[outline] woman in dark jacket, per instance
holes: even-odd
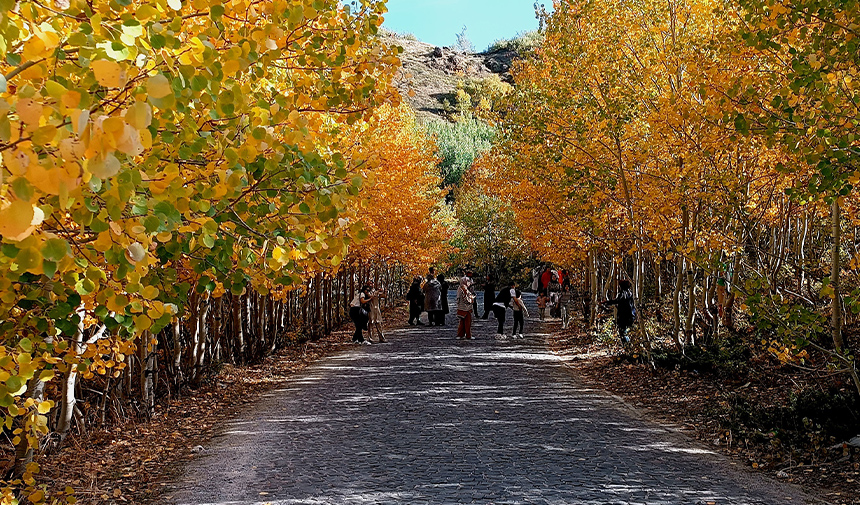
[[[428,324],[433,325],[439,324],[439,315],[442,311],[441,296],[441,285],[434,275],[428,274],[427,279],[422,289],[425,296],[424,301],[424,308],[428,314]]]
[[[448,293],[450,285],[445,279],[444,274],[440,274],[436,277],[441,286],[441,296],[442,310],[437,313],[438,320],[436,321],[437,325],[445,326],[445,316],[450,312],[449,308]]]
[[[415,277],[411,286],[407,294],[407,299],[410,304],[410,312],[409,325],[423,325],[420,318],[424,305],[424,295],[421,288],[422,277]]]
[[[627,334],[629,330],[635,322],[636,316],[633,292],[631,283],[625,279],[619,282],[619,293],[616,299],[603,302],[602,305],[607,306],[617,306],[616,323],[620,338],[623,343],[629,343],[630,340]]]

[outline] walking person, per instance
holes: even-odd
[[[407,294],[407,299],[409,302],[409,308],[410,312],[409,323],[411,325],[423,325],[420,318],[424,305],[424,296],[421,284],[422,278],[419,276],[415,276]]]
[[[498,340],[503,340],[507,338],[504,331],[504,328],[506,316],[506,311],[516,294],[516,282],[511,282],[508,288],[501,289],[496,297],[492,306],[493,315],[497,319],[498,323],[497,333],[495,338]]]
[[[456,298],[457,316],[459,320],[457,335],[457,339],[472,339],[471,327],[472,323],[472,306],[476,298],[470,289],[471,285],[470,279],[464,276],[460,280],[459,286],[457,292]]]
[[[619,290],[617,298],[601,302],[603,306],[617,306],[616,319],[616,324],[621,342],[624,344],[630,343],[628,332],[636,320],[636,316],[634,298],[630,281],[626,280],[619,281]]]
[[[495,300],[496,295],[495,290],[495,284],[493,278],[489,275],[487,275],[486,280],[484,287],[484,313],[482,317],[484,320],[488,319],[489,314],[492,310],[492,306]],[[477,311],[476,314],[477,317]]]
[[[559,296],[558,301],[560,312],[560,317],[562,321],[562,329],[567,329],[570,321],[573,302],[573,293],[569,284],[567,285],[562,285],[562,290]]]
[[[368,334],[368,341],[372,341],[372,336],[374,328],[378,334],[378,342],[382,344],[386,342],[382,329],[381,299],[387,298],[387,293],[374,287],[371,292],[370,303],[369,323]]]
[[[450,286],[445,277],[445,275],[440,273],[437,277],[437,281],[440,283],[441,301],[441,310],[437,315],[437,325],[444,326],[446,325],[446,316],[450,311],[448,296]]]
[[[528,311],[522,298],[522,294],[520,290],[516,289],[514,298],[512,298],[513,322],[512,338],[519,339],[523,339],[524,323],[524,316],[528,317]],[[519,326],[519,331],[516,330]]]
[[[424,308],[428,315],[428,324],[432,326],[437,324],[439,317],[438,313],[442,311],[441,298],[441,285],[437,279],[432,274],[428,274],[427,279],[422,289],[424,294]]]
[[[361,331],[368,329],[368,325],[369,313],[368,309],[371,298],[370,293],[370,286],[365,285],[357,292],[350,305],[350,309],[349,313],[351,319],[355,325],[355,331],[352,340],[354,344],[371,343],[365,340]]]

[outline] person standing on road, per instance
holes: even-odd
[[[422,278],[419,276],[414,277],[413,282],[407,294],[407,299],[410,304],[410,309],[409,325],[423,325],[420,319],[424,304],[424,295],[421,288],[421,284]]]
[[[546,293],[549,297],[549,286],[552,279],[552,271],[549,265],[544,267],[544,270],[540,277],[540,291]]]
[[[446,316],[450,311],[448,298],[448,294],[450,287],[449,283],[446,280],[444,274],[440,273],[437,277],[437,280],[440,284],[441,296],[441,311],[437,315],[438,319],[436,325],[445,326],[446,322]]]
[[[471,270],[466,272],[466,277],[469,279],[468,288],[472,296],[472,304],[473,314],[476,319],[479,315],[477,301],[477,297],[475,289],[475,283],[474,274]]]
[[[355,325],[355,331],[352,339],[353,343],[361,344],[362,343],[371,343],[363,338],[362,331],[368,329],[368,305],[371,301],[370,290],[370,286],[365,285],[358,291],[350,305],[350,309],[349,313],[351,319]]]
[[[438,313],[442,311],[441,300],[441,285],[437,279],[432,274],[428,274],[427,279],[423,287],[424,297],[424,307],[428,314],[428,322],[431,326],[436,325],[439,319]]]
[[[512,298],[513,322],[512,338],[519,339],[523,339],[524,323],[524,316],[528,318],[528,311],[522,298],[522,294],[520,290],[516,289],[514,298]],[[519,332],[516,330],[519,326]]]
[[[472,321],[472,305],[475,299],[474,295],[470,289],[471,282],[468,277],[463,276],[460,281],[456,299],[457,315],[459,322],[457,333],[457,339],[472,339],[471,329]]]
[[[628,332],[636,320],[636,316],[634,298],[630,281],[622,279],[619,283],[619,290],[617,298],[603,302],[601,305],[606,306],[617,306],[616,320],[620,341],[624,344],[630,343]]]
[[[492,310],[492,306],[496,297],[494,279],[489,275],[487,275],[486,280],[484,287],[484,313],[482,317],[484,320],[488,319],[489,314]]]
[[[508,288],[501,289],[496,297],[492,306],[493,315],[497,319],[498,323],[496,338],[498,340],[503,340],[507,338],[504,332],[504,328],[506,316],[506,310],[510,305],[512,300],[516,295],[516,282],[511,282]]]
[[[373,328],[375,328],[378,334],[378,342],[382,344],[386,342],[382,329],[381,299],[388,297],[385,292],[374,287],[371,292],[368,335],[368,341],[372,341]]]

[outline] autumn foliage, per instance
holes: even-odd
[[[286,321],[287,294],[311,281],[324,290],[349,254],[349,245],[370,234],[369,256],[395,260],[406,253],[399,240],[436,240],[440,234],[420,214],[434,208],[431,141],[418,135],[391,82],[399,66],[398,49],[375,36],[386,8],[383,1],[367,0],[347,5],[334,0],[93,2],[24,0],[0,2],[0,234],[3,240],[0,249],[0,399],[6,428],[17,448],[16,466],[3,491],[3,504],[24,496],[35,504],[47,499],[31,455],[50,432],[62,441],[75,421],[77,383],[98,376],[118,378],[140,366],[144,410],[152,402],[152,369],[164,328],[174,328],[176,351],[189,354],[194,375],[208,352],[205,339],[210,304],[235,313],[238,321],[263,310],[271,314],[254,326],[264,330],[270,320]]]
[[[575,270],[594,324],[596,303],[612,294],[618,279],[632,279],[641,314],[637,328],[635,353],[645,356],[666,337],[674,348],[715,345],[724,326],[734,327],[737,315],[755,324],[766,347],[786,362],[805,363],[814,349],[817,365],[843,371],[860,388],[853,358],[842,336],[844,322],[858,312],[856,262],[844,267],[855,248],[840,235],[856,226],[857,130],[857,10],[854,4],[804,2],[691,0],[663,2],[559,1],[545,21],[544,43],[514,68],[515,88],[498,107],[499,141],[478,168],[488,190],[506,196],[529,243],[542,258]],[[840,276],[850,280],[851,286],[840,286]]]

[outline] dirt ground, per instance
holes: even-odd
[[[592,385],[617,395],[656,421],[676,426],[689,435],[754,468],[780,479],[795,483],[830,503],[850,505],[860,504],[860,450],[840,441],[821,441],[804,448],[803,461],[791,460],[797,453],[775,439],[764,442],[727,429],[729,397],[743,396],[750,404],[769,405],[784,401],[790,392],[801,385],[819,379],[812,374],[806,375],[759,358],[744,377],[729,377],[705,371],[656,369],[620,358],[620,349],[610,344],[600,343],[579,328],[553,334],[548,343],[557,354],[567,357],[569,366],[584,380]]]

